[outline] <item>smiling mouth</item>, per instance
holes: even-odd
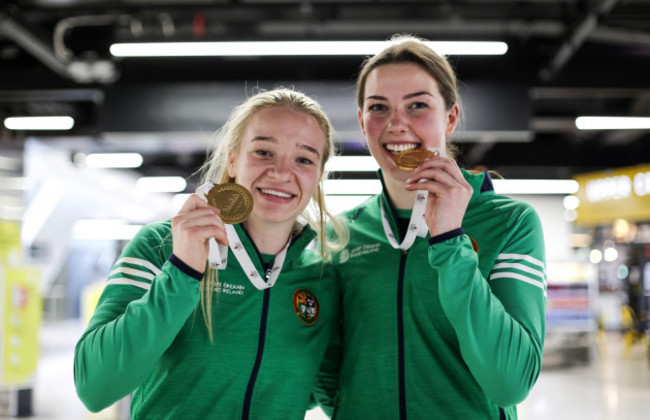
[[[264,194],[270,195],[282,198],[289,199],[294,197],[294,195],[287,193],[270,189],[266,189],[260,188],[259,191],[260,191]]]
[[[420,144],[416,143],[408,143],[394,144],[388,143],[383,145],[384,149],[388,151],[391,155],[394,155],[400,152],[402,152],[416,149],[420,147]]]

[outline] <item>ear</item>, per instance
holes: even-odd
[[[364,123],[363,121],[363,117],[361,109],[358,109],[357,115],[361,131],[364,137],[366,136]]]
[[[235,158],[231,152],[228,156],[228,163],[227,167],[228,171],[228,176],[233,179],[235,179],[237,174],[235,162]]]
[[[451,109],[448,113],[448,120],[446,130],[445,132],[446,136],[450,136],[454,132],[457,125],[459,121],[460,108],[459,108],[458,104],[454,104]]]

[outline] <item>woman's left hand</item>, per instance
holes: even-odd
[[[465,179],[455,160],[440,156],[434,156],[427,159],[418,167],[407,181],[405,187],[408,191],[425,190],[429,192],[425,214],[425,219],[431,236],[435,236],[461,227],[464,215],[473,192],[472,188]]]

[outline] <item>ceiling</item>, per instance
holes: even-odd
[[[50,115],[63,112],[76,116],[76,129],[63,135],[36,133],[73,150],[139,150],[145,154],[144,174],[189,174],[202,162],[208,137],[226,119],[230,109],[258,87],[272,87],[279,84],[294,86],[319,99],[332,119],[345,155],[363,153],[363,141],[357,127],[353,81],[363,57],[174,58],[116,59],[108,53],[111,42],[209,40],[382,40],[397,32],[413,33],[432,40],[491,40],[508,42],[509,50],[504,56],[449,56],[460,78],[465,118],[459,140],[461,165],[469,168],[485,166],[509,178],[565,178],[583,172],[650,162],[650,130],[577,131],[573,120],[580,115],[619,116],[650,116],[650,0],[572,0],[322,1],[206,0],[202,1],[142,0],[27,0],[2,2],[0,9],[0,119],[12,115]],[[0,129],[0,145],[20,144],[27,134]]]

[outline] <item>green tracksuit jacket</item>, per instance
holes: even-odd
[[[342,356],[339,394],[336,400],[319,399],[328,411],[335,406],[334,419],[516,419],[516,405],[525,398],[536,380],[541,368],[545,318],[546,294],[545,252],[542,229],[538,215],[529,205],[495,194],[488,174],[471,174],[462,171],[474,190],[461,229],[432,238],[418,238],[408,252],[394,249],[387,240],[381,221],[380,199],[384,204],[393,232],[397,232],[394,214],[384,194],[372,198],[345,214],[350,230],[350,243],[334,261],[340,276],[343,303]],[[324,373],[322,386],[330,387],[336,382]]]
[[[226,269],[219,272],[219,291],[215,292],[212,317],[214,342],[210,342],[201,309],[199,288],[202,275],[186,265],[172,254],[171,223],[167,221],[145,226],[127,246],[114,267],[88,327],[75,348],[74,377],[78,396],[91,411],[99,411],[132,392],[131,419],[303,419],[310,404],[310,392],[326,347],[338,320],[340,295],[330,265],[323,264],[319,257],[306,247],[316,234],[308,228],[290,245],[280,276],[271,288],[259,291],[251,283],[230,250]],[[262,266],[255,247],[241,227],[235,225],[239,238],[259,271]]]

